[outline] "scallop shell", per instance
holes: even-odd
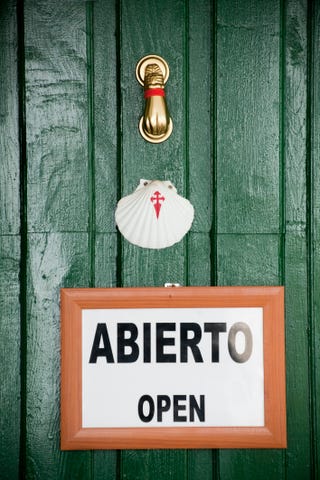
[[[118,203],[115,215],[116,223],[123,236],[130,242],[140,247],[154,249],[160,249],[168,247],[180,241],[190,228],[194,217],[194,209],[191,203],[186,199],[177,194],[177,191],[170,181],[148,180],[141,179],[138,187],[133,193],[121,199]]]

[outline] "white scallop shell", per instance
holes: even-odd
[[[141,179],[138,187],[133,193],[121,199],[118,203],[115,215],[116,223],[123,236],[130,242],[136,245],[144,248],[159,249],[168,247],[180,241],[190,228],[194,217],[194,209],[191,203],[186,199],[178,195],[176,190],[170,181],[148,180]]]

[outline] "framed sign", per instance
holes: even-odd
[[[284,287],[180,287],[174,288],[61,289],[61,446],[62,450],[95,449],[190,448],[285,448],[286,442],[285,370],[284,345]]]

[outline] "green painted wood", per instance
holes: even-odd
[[[117,243],[117,234],[102,234],[98,233],[96,236],[95,259],[95,287],[117,287],[116,263]],[[93,465],[92,480],[114,480],[118,479],[117,471],[118,467],[118,459],[119,453],[115,451],[93,451]]]
[[[187,120],[186,131],[188,164],[187,179],[187,195],[195,209],[195,216],[191,231],[187,238],[187,285],[210,285],[211,279],[211,241],[209,233],[212,225],[213,195],[212,191],[213,177],[212,172],[213,166],[211,134],[213,125],[212,116],[212,67],[213,35],[212,29],[213,21],[213,8],[210,2],[203,0],[196,2],[188,2],[188,39],[186,45],[187,54],[186,77],[186,93],[185,108],[187,112]],[[197,480],[212,480],[213,476],[215,457],[210,450],[188,450],[186,478]]]
[[[115,232],[114,210],[117,202],[118,176],[118,135],[117,124],[119,104],[118,93],[118,81],[117,70],[118,66],[116,32],[117,27],[116,6],[116,1],[97,0],[91,3],[92,7],[93,63],[94,67],[93,76],[93,95],[94,133],[95,201],[96,228],[97,232]]]
[[[320,353],[320,197],[319,193],[320,181],[320,87],[320,52],[320,4],[318,0],[309,4],[309,14],[311,31],[310,46],[311,52],[309,77],[310,83],[309,97],[311,118],[309,123],[311,138],[311,144],[309,178],[309,193],[308,197],[310,210],[309,211],[310,216],[308,228],[309,238],[309,286],[310,290],[309,305],[311,335],[309,339],[311,354],[310,358],[312,387],[310,392],[313,412],[311,428],[312,442],[312,454],[313,474],[314,478],[318,478],[320,474]]]
[[[287,2],[285,13],[285,27],[283,68],[284,72],[284,123],[283,127],[285,134],[284,142],[285,188],[283,194],[286,233],[284,259],[284,277],[286,289],[286,346],[287,382],[287,416],[288,448],[286,452],[286,478],[306,479],[312,478],[311,461],[311,450],[309,426],[310,422],[309,391],[308,326],[307,258],[306,235],[306,165],[307,111],[307,2],[292,1]]]
[[[187,187],[186,180],[186,141],[185,137],[186,113],[184,106],[186,93],[185,88],[186,53],[185,48],[186,18],[185,2],[179,0],[175,2],[167,1],[160,2],[144,0],[140,2],[121,2],[121,69],[122,121],[121,125],[122,145],[122,157],[121,168],[122,195],[132,192],[138,185],[140,178],[167,180],[172,181],[180,194],[185,195]],[[173,133],[167,141],[157,145],[148,143],[139,135],[138,124],[144,109],[143,90],[135,79],[135,65],[144,56],[152,53],[163,56],[169,65],[170,75],[166,88],[168,108],[173,121]],[[186,283],[186,240],[170,248],[157,251],[142,249],[129,244],[126,240],[122,240],[122,277],[124,286],[162,285],[166,282]],[[186,477],[187,465],[187,453],[182,450],[177,451],[173,450],[135,451],[122,451],[121,464],[121,478],[131,480],[139,478],[158,479],[180,479]]]
[[[216,463],[216,458],[215,451],[206,449],[202,450],[188,450],[188,471],[184,478],[200,479],[205,480],[211,480],[215,477],[213,472],[215,472],[217,468]]]
[[[89,210],[88,193],[90,189],[88,178],[90,152],[88,144],[89,128],[89,101],[87,64],[86,9],[85,2],[71,1],[66,3],[39,1],[25,1],[25,47],[27,162],[28,166],[27,189],[27,214],[29,234],[28,240],[27,316],[26,441],[26,477],[34,479],[91,479],[91,454],[86,452],[60,452],[60,327],[59,294],[60,287],[88,286],[91,276],[88,228]]]
[[[278,258],[279,246],[279,239],[278,235],[227,235],[219,234],[217,242],[217,273],[219,284],[224,285],[279,285],[279,280]]]
[[[20,473],[29,479],[187,479],[311,479],[319,477],[319,437],[320,265],[319,86],[320,10],[318,1],[218,1],[214,12],[211,2],[130,2],[72,0],[67,3],[25,0],[26,118],[28,177],[22,180],[22,198],[18,194],[19,170],[18,114],[15,1],[6,0],[0,6],[1,119],[0,124],[0,196],[1,234],[0,293],[2,309],[0,358],[4,381],[0,390],[1,424],[1,478],[18,478],[19,361],[17,337],[20,333],[19,287],[28,286],[26,299],[22,296],[22,312],[27,299],[26,339],[21,351],[26,373],[26,414],[26,444],[22,444],[22,460],[27,468]],[[161,285],[168,281],[191,285],[226,284],[286,284],[286,312],[288,451],[220,450],[187,451],[59,452],[59,380],[60,376],[58,295],[60,286]],[[191,233],[180,244],[162,251],[147,251],[128,244],[115,230],[113,214],[117,198],[132,191],[142,177],[171,179],[181,193],[189,197],[197,210]],[[172,70],[166,89],[169,108],[175,126],[171,138],[162,145],[147,144],[138,133],[138,122],[144,106],[142,91],[134,76],[136,62],[144,55],[153,52],[164,56]],[[22,269],[19,286],[20,250],[20,223],[19,204],[27,195],[28,202],[24,204],[30,237],[22,239],[23,252],[28,247],[26,278]],[[10,354],[10,371],[2,367]]]
[[[286,231],[292,233],[305,232],[306,226],[306,153],[307,105],[307,1],[289,0],[286,5],[284,21],[284,56],[283,60],[284,78],[283,88],[284,112],[284,137],[285,173],[286,185],[284,202],[286,219]]]
[[[279,237],[275,235],[219,235],[217,244],[218,260],[218,267],[217,277],[219,285],[278,285],[280,275],[278,261],[278,253],[280,249]],[[284,477],[284,469],[283,454],[281,450],[238,449],[236,450],[221,450],[219,456],[220,478],[226,480],[240,479],[278,480]]]
[[[138,451],[134,450],[122,451],[122,457],[120,474],[120,478],[126,480],[147,479],[159,478],[162,479],[178,479],[187,478],[187,465],[186,458],[188,453],[184,450],[147,450]]]
[[[212,188],[213,182],[213,140],[211,132],[213,131],[213,107],[212,103],[213,91],[213,70],[212,66],[213,58],[213,6],[206,0],[195,2],[190,2],[189,7],[188,30],[188,63],[186,67],[186,79],[187,87],[185,108],[188,114],[188,121],[186,133],[188,142],[186,154],[189,159],[189,169],[187,173],[188,191],[190,200],[195,208],[195,215],[192,232],[209,232],[212,224],[213,196]]]
[[[179,283],[184,286],[186,282],[186,276],[185,272],[187,260],[185,254],[185,249],[186,241],[182,239],[182,243],[174,245],[168,249],[149,251],[135,246],[124,241],[122,253],[123,277],[124,286],[162,286],[166,283]]]
[[[20,226],[19,209],[20,209],[19,188],[19,136],[18,111],[17,48],[17,24],[15,4],[16,2],[12,0],[6,0],[1,2],[0,9],[0,42],[1,46],[0,55],[0,82],[1,86],[0,93],[0,167],[1,171],[0,182],[0,234],[18,234]]]
[[[19,296],[20,292],[19,283],[20,245],[20,236],[7,236],[0,236],[0,300],[1,310],[0,333],[0,357],[1,373],[0,406],[0,477],[4,480],[13,480],[18,479],[19,469],[20,418],[20,313]]]
[[[188,283],[192,286],[210,286],[211,278],[211,239],[209,234],[205,233],[195,233],[191,231],[188,236]]]
[[[308,298],[307,287],[307,264],[306,237],[304,233],[296,234],[287,234],[286,239],[285,266],[286,306],[286,362],[287,384],[287,420],[288,448],[286,454],[286,472],[287,478],[305,479],[312,478],[310,433],[309,429],[310,425],[309,387],[308,334],[308,323],[307,304]]]
[[[95,287],[117,287],[117,267],[116,263],[117,245],[117,233],[111,234],[97,233],[96,236],[95,269]]]
[[[278,1],[249,0],[241,1],[217,1],[216,59],[217,63],[216,93],[217,125],[216,139],[217,175],[219,187],[217,193],[217,230],[221,233],[276,233],[279,229],[279,84],[280,14]]]
[[[118,135],[117,130],[118,104],[117,91],[118,87],[117,68],[117,45],[115,33],[117,27],[116,2],[99,0],[88,4],[87,11],[87,21],[88,29],[91,33],[91,48],[88,53],[90,54],[92,69],[91,74],[92,141],[93,145],[91,163],[92,188],[91,197],[92,210],[94,214],[91,227],[93,234],[92,242],[96,242],[93,249],[91,245],[91,259],[92,279],[91,286],[98,287],[117,287],[117,259],[118,246],[114,215],[117,198],[118,181],[117,176],[118,171],[117,160]],[[97,480],[112,480],[117,478],[117,471],[118,453],[114,451],[94,451],[93,456],[93,464],[92,479]]]
[[[48,2],[44,0],[25,0],[25,47],[26,69],[27,127],[28,165],[28,229],[35,232],[50,231],[81,231],[87,228],[88,218],[88,204],[87,185],[88,181],[87,148],[87,100],[86,41],[86,16],[85,3],[73,0],[64,5],[57,0]]]
[[[0,477],[4,480],[16,480],[19,475],[20,423],[20,344],[20,306],[19,302],[20,288],[19,278],[20,268],[20,209],[19,186],[20,173],[19,144],[19,121],[18,112],[19,108],[18,85],[18,50],[16,2],[11,0],[5,0],[0,5],[0,150],[0,308],[1,312],[0,327],[0,358],[1,372],[0,405]]]
[[[123,2],[121,13],[121,108],[121,123],[120,128],[122,139],[122,194],[131,193],[138,185],[140,178],[153,179],[166,179],[172,181],[180,194],[185,195],[185,151],[186,145],[184,139],[186,122],[184,76],[186,59],[184,55],[185,35],[185,4],[181,0],[174,2],[165,1],[160,4],[154,0],[150,1],[145,0],[138,2]],[[137,62],[144,56],[151,53],[162,55],[170,66],[170,76],[166,86],[166,97],[169,111],[173,121],[174,129],[170,139],[158,145],[147,142],[143,139],[138,130],[138,124],[144,109],[143,89],[135,78],[135,70]]]
[[[281,244],[278,234],[283,222],[280,200],[280,188],[282,184],[280,162],[280,141],[279,122],[281,118],[279,85],[280,71],[280,6],[278,2],[221,2],[217,2],[216,53],[217,68],[216,107],[217,135],[216,140],[216,187],[217,191],[216,222],[218,234],[216,247],[217,253],[217,281],[219,285],[278,285],[281,281],[282,273],[279,269],[279,256]],[[283,452],[270,450],[226,450],[219,453],[220,478],[231,479],[241,478],[278,480],[284,474]]]
[[[122,22],[121,42],[122,50],[121,66],[122,122],[121,128],[122,138],[122,195],[130,193],[136,188],[141,178],[172,180],[181,195],[185,195],[186,188],[185,153],[186,145],[184,135],[186,118],[186,113],[183,108],[184,100],[184,76],[185,60],[183,56],[185,39],[184,40],[185,18],[184,2],[164,2],[161,6],[154,2],[124,3],[121,14]],[[175,126],[171,137],[166,141],[157,145],[144,141],[138,130],[138,124],[144,108],[143,90],[135,79],[135,66],[142,56],[151,52],[158,53],[166,59],[171,69],[171,73],[166,87],[168,106]],[[184,258],[184,245],[181,243],[171,248],[160,251],[153,251],[137,248],[123,240],[124,259],[123,266],[123,274],[126,284],[147,284],[160,285],[167,281],[177,281],[185,285]],[[170,34],[164,35],[163,28],[166,22],[170,25]],[[141,36],[141,24],[146,25]],[[135,270],[139,266],[140,271]]]
[[[86,478],[90,479],[90,456],[86,452],[60,452],[60,321],[59,296],[61,287],[88,286],[89,262],[87,247],[88,241],[87,233],[39,233],[29,234],[28,243],[28,274],[27,309],[28,313],[27,336],[27,437],[27,463],[26,474],[27,478],[36,478],[61,479],[74,478],[79,479]]]

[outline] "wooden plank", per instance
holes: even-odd
[[[119,100],[117,96],[118,92],[118,84],[117,71],[118,65],[115,33],[117,28],[116,9],[116,2],[101,0],[92,1],[93,57],[93,90],[94,96],[93,100],[94,122],[94,167],[95,189],[95,219],[97,232],[115,232],[114,212],[117,201],[118,177],[117,179],[118,167],[117,163],[118,157],[118,134],[117,127]],[[136,82],[133,77],[132,83]]]
[[[88,175],[87,170],[87,110],[86,31],[86,18],[85,3],[74,0],[68,1],[64,6],[59,0],[55,0],[49,3],[44,0],[26,0],[25,5],[25,27],[26,93],[27,105],[26,112],[28,156],[30,160],[28,164],[28,231],[78,231],[85,230],[87,226],[88,199],[87,190]]]
[[[139,2],[139,4],[127,4],[123,6],[122,15],[122,88],[123,93],[122,104],[123,116],[122,133],[122,180],[123,188],[122,195],[130,193],[138,186],[140,178],[167,180],[171,180],[181,195],[185,195],[185,161],[183,153],[186,147],[184,138],[185,120],[183,114],[184,90],[184,61],[183,57],[184,45],[184,32],[181,26],[185,23],[184,3],[180,1],[173,4],[165,1],[160,7],[156,2]],[[138,125],[144,107],[143,92],[141,87],[135,79],[135,67],[138,60],[145,54],[151,52],[162,55],[171,67],[171,74],[166,88],[169,108],[173,121],[177,126],[168,140],[157,145],[146,142],[139,134]],[[123,274],[127,285],[143,282],[145,284],[161,285],[165,281],[170,281],[166,273],[171,271],[170,279],[185,283],[181,267],[184,263],[183,242],[170,248],[159,251],[151,251],[134,247],[124,240],[124,254],[130,256],[130,264],[124,259],[124,270]],[[171,35],[164,35],[162,31],[167,24]],[[147,271],[149,265],[153,267],[153,273]],[[141,24],[145,25],[144,31],[141,30]],[[175,115],[182,116],[175,119]],[[131,152],[138,152],[134,156]],[[140,271],[135,270],[138,265]]]
[[[284,278],[286,289],[286,318],[287,410],[289,447],[286,452],[286,478],[311,478],[311,462],[309,390],[308,329],[307,257],[306,242],[306,175],[307,115],[307,1],[290,0],[286,5],[285,14],[283,72],[283,87],[285,114],[283,119],[284,147],[285,198],[284,199],[286,240],[285,238]]]
[[[144,0],[140,2],[125,2],[122,9],[121,54],[121,73],[122,119],[121,129],[122,139],[122,189],[122,195],[131,193],[138,185],[140,178],[166,180],[172,181],[180,195],[185,195],[185,147],[184,138],[186,115],[184,104],[185,97],[184,86],[185,79],[183,74],[185,66],[184,49],[184,31],[185,27],[184,10],[184,3],[180,0],[174,3],[166,1],[160,5],[155,0],[149,1]],[[151,53],[159,54],[166,60],[170,69],[170,76],[166,86],[166,97],[169,111],[173,121],[173,132],[169,139],[160,144],[152,144],[145,141],[139,133],[138,126],[144,108],[143,89],[135,78],[136,63],[144,56]]]
[[[117,233],[111,234],[97,233],[96,236],[95,259],[95,287],[117,287],[116,263],[117,241]]]
[[[218,181],[217,200],[217,228],[220,233],[276,233],[279,229],[279,42],[280,14],[278,1],[248,0],[242,2],[234,1],[217,1],[216,59],[217,63],[216,94],[217,128],[216,151],[217,158],[216,167]]]
[[[209,234],[205,233],[195,233],[191,231],[188,237],[188,284],[191,286],[210,286],[211,282],[211,263],[210,259],[211,251],[211,239]]]
[[[215,450],[202,450],[188,450],[188,474],[184,478],[200,479],[205,480],[211,480],[216,478],[213,473],[215,468],[216,460]],[[191,474],[193,476],[187,476]]]
[[[132,450],[122,451],[122,458],[120,470],[120,478],[127,480],[136,480],[137,478],[150,479],[156,478],[165,479],[182,479],[186,478],[186,463],[184,459],[186,456],[186,451],[182,450],[178,451],[174,450],[144,450],[140,451]]]
[[[263,235],[219,235],[217,244],[218,258],[218,285],[277,285],[279,277],[278,262],[279,240],[278,235]],[[244,450],[221,450],[219,456],[220,476],[224,480],[241,478],[278,480],[282,478],[283,473],[282,450]]]
[[[217,246],[218,255],[217,264],[217,270],[219,285],[275,285],[279,284],[278,256],[279,246],[279,239],[277,235],[224,235],[220,234],[218,237]]]
[[[80,233],[39,233],[29,234],[27,308],[28,314],[27,337],[27,443],[27,468],[26,475],[31,478],[40,478],[44,477],[48,479],[69,478],[91,478],[91,465],[89,453],[71,452],[60,452],[60,320],[59,297],[61,287],[87,286],[88,282],[90,261],[87,249],[88,239],[87,233]]]
[[[320,180],[320,81],[320,5],[318,0],[316,2],[309,4],[310,9],[309,18],[309,27],[311,27],[311,52],[310,90],[311,116],[310,120],[311,132],[311,167],[309,171],[309,202],[310,207],[309,218],[309,250],[310,270],[309,274],[310,294],[311,333],[310,342],[311,351],[312,399],[313,416],[312,417],[312,435],[313,439],[312,452],[313,475],[316,479],[320,474],[320,417],[319,413],[320,405],[320,293],[320,198],[319,194]]]
[[[20,287],[19,283],[20,263],[20,207],[19,184],[20,179],[19,126],[18,65],[18,42],[16,2],[12,0],[4,0],[0,6],[0,111],[0,258],[0,303],[1,307],[0,338],[1,391],[0,396],[0,454],[1,476],[4,480],[14,480],[19,478],[20,423],[21,401],[20,352],[21,341],[20,322]]]
[[[123,276],[124,286],[164,286],[165,283],[179,283],[184,286],[186,282],[185,269],[186,265],[185,248],[186,240],[182,240],[180,243],[166,249],[160,250],[141,249],[131,244],[124,240],[122,257],[123,265]]]
[[[307,263],[306,240],[305,234],[287,234],[286,239],[285,273],[286,283],[286,346],[287,398],[287,416],[288,420],[287,429],[289,442],[286,454],[286,472],[287,478],[293,477],[300,478],[312,478],[311,469],[310,419],[309,400],[309,377],[308,372],[309,368],[308,349],[308,310],[307,275]]]
[[[26,475],[31,478],[91,478],[91,454],[84,452],[60,452],[60,399],[59,395],[60,375],[60,331],[59,288],[65,286],[87,286],[91,276],[88,229],[88,171],[88,117],[86,11],[86,3],[72,0],[66,3],[28,0],[25,4],[25,46],[27,158],[28,167],[27,186],[27,214],[29,237],[28,241],[27,312],[27,360]]]
[[[212,100],[213,96],[213,38],[214,10],[213,5],[209,2],[204,0],[199,2],[189,2],[188,31],[188,64],[186,69],[187,79],[187,92],[185,108],[188,112],[188,121],[186,134],[188,141],[188,184],[189,198],[195,209],[195,216],[191,231],[187,238],[188,256],[188,285],[211,285],[211,247],[210,231],[212,226],[213,210],[213,144],[214,120]],[[217,460],[216,451],[204,450],[189,450],[188,455],[188,469],[187,478],[203,480],[214,478]]]
[[[280,195],[282,184],[280,164],[280,146],[279,123],[281,118],[279,81],[280,77],[280,2],[275,1],[267,2],[249,0],[242,2],[217,2],[216,60],[216,108],[217,134],[216,143],[217,215],[216,222],[218,234],[217,245],[217,284],[278,285],[281,280],[279,256],[282,246],[277,235],[283,223]],[[242,450],[238,451],[220,451],[219,457],[220,477],[225,480],[239,478],[259,479],[264,478],[280,480],[284,469],[281,451]],[[221,235],[231,232],[235,235]]]
[[[169,180],[176,186],[179,194],[186,196],[185,140],[186,114],[184,108],[185,92],[184,88],[185,82],[185,27],[186,15],[184,2],[180,0],[176,2],[165,1],[160,4],[155,1],[144,0],[140,2],[123,2],[121,12],[121,48],[122,138],[122,196],[132,192],[138,185],[140,178],[150,179]],[[152,53],[162,56],[168,63],[170,70],[170,76],[166,86],[166,97],[169,111],[173,121],[173,132],[169,139],[160,144],[152,144],[145,141],[138,132],[138,124],[144,109],[143,89],[135,79],[135,68],[138,61],[144,56]],[[154,250],[142,249],[122,240],[122,277],[124,286],[162,285],[166,282],[186,283],[185,240],[176,245],[163,250]],[[139,478],[160,479],[180,479],[186,477],[187,457],[184,450],[156,451],[123,451],[121,461],[121,476],[127,480]]]
[[[1,86],[0,93],[0,168],[1,172],[0,181],[0,234],[18,234],[20,226],[20,216],[19,212],[20,208],[19,189],[19,138],[18,111],[17,48],[17,37],[15,1],[11,0],[1,1],[0,10],[0,82]]]
[[[188,64],[186,70],[187,91],[185,108],[188,112],[188,122],[187,129],[188,149],[187,153],[189,158],[188,173],[189,198],[195,209],[195,216],[192,228],[193,232],[209,232],[212,224],[213,194],[213,135],[213,108],[212,104],[213,90],[212,45],[213,39],[212,25],[213,21],[213,6],[206,0],[190,2],[188,22],[189,29],[188,58]]]
[[[97,233],[96,236],[95,259],[95,287],[117,287],[116,268],[117,238],[117,233],[111,234]],[[93,468],[92,480],[113,480],[117,479],[118,458],[119,454],[115,451],[94,451],[92,464]]]
[[[0,423],[0,451],[1,479],[6,480],[19,479],[19,452],[20,430],[20,305],[19,300],[20,240],[19,236],[7,236],[0,236],[0,297],[1,311],[0,334],[0,362],[1,366]]]
[[[284,69],[283,90],[285,106],[284,126],[285,151],[285,179],[286,183],[285,198],[286,231],[292,233],[305,232],[306,226],[306,154],[307,104],[307,1],[289,0],[285,12],[285,28],[283,68]]]

